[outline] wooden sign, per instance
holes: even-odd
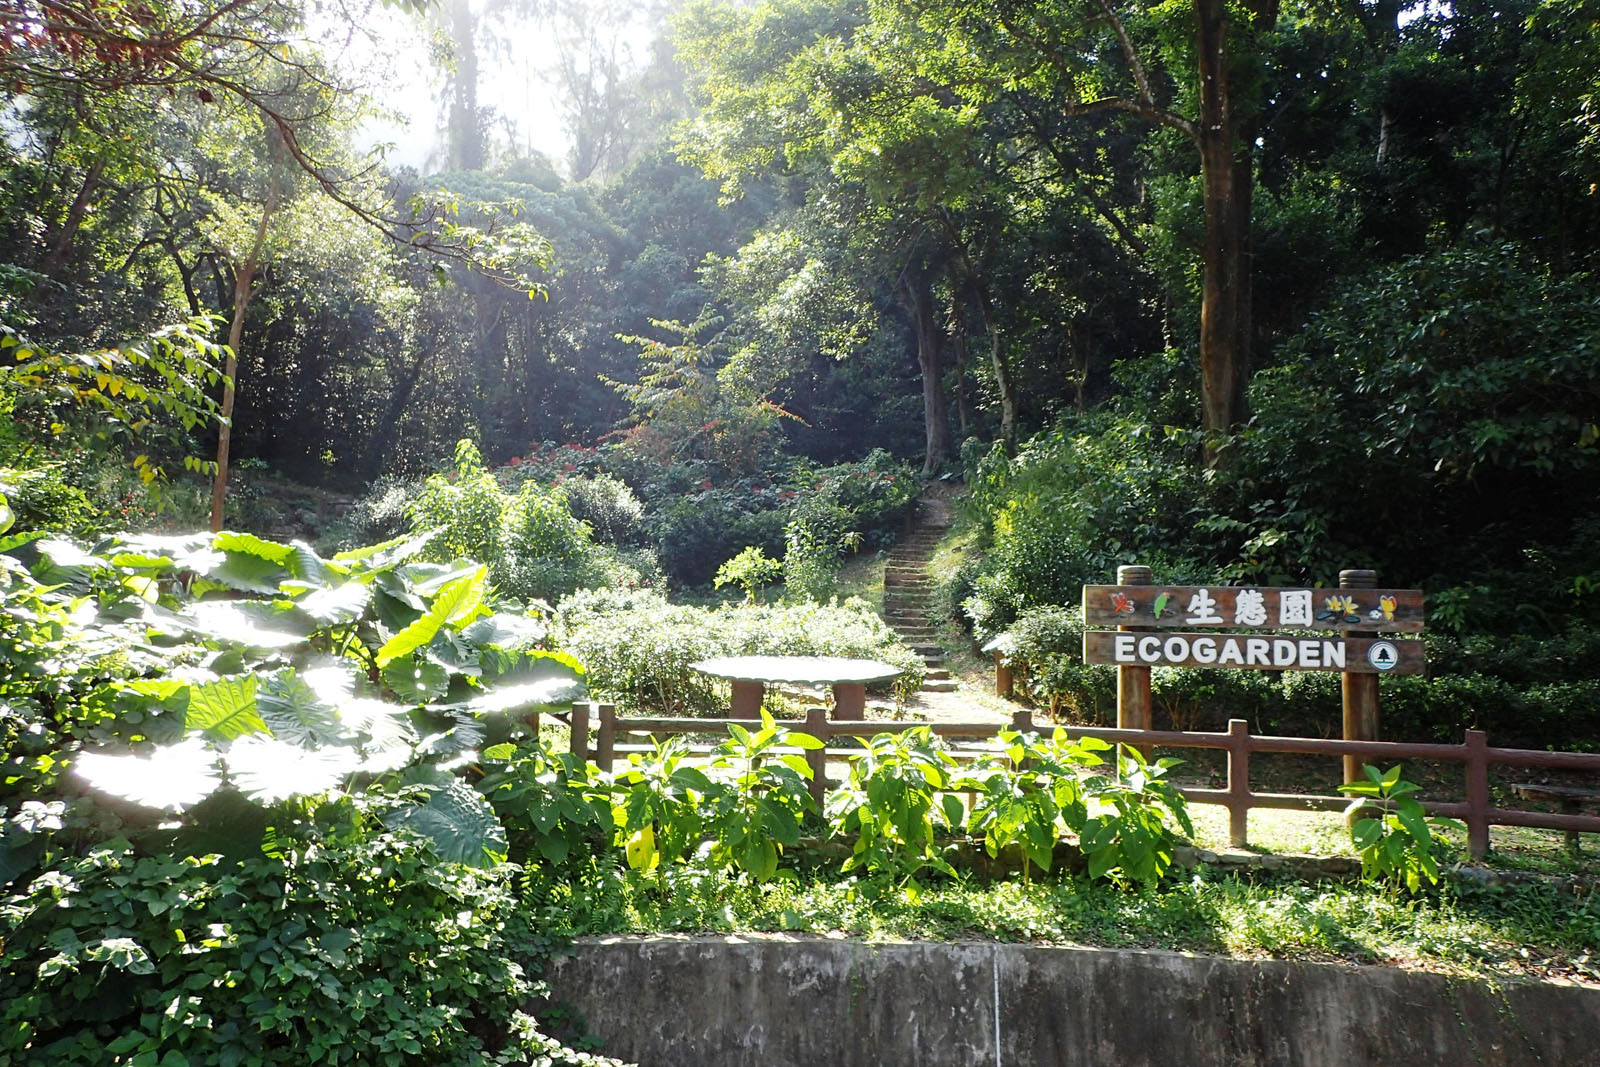
[[[1292,630],[1419,633],[1424,629],[1424,604],[1421,590],[1329,589],[1212,586],[1206,587],[1145,585],[1137,586],[1083,586],[1083,608],[1086,627],[1198,628],[1202,627]]]
[[[1424,669],[1423,643],[1418,640],[1351,639],[1216,633],[1143,633],[1092,631],[1084,633],[1084,656],[1086,663],[1136,667],[1190,667],[1344,672],[1362,674],[1421,674]]]

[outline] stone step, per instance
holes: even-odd
[[[921,656],[943,656],[943,647],[936,644],[922,643],[909,645],[910,650]]]
[[[949,670],[942,667],[933,667],[931,664],[929,669],[925,673],[925,681],[936,681],[948,679],[951,677]]]
[[[922,687],[923,691],[930,692],[955,692],[958,688],[958,683],[955,679],[938,679],[926,682]]]

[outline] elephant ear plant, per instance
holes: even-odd
[[[583,693],[583,671],[570,656],[544,648],[546,628],[540,616],[494,610],[482,565],[412,563],[427,537],[400,540],[323,559],[304,543],[278,544],[245,533],[184,537],[115,536],[87,549],[57,538],[16,538],[0,543],[3,582],[6,730],[15,744],[3,796],[9,806],[56,791],[100,797],[99,823],[113,816],[126,828],[258,834],[289,805],[307,819],[323,799],[336,798],[358,817],[418,833],[440,858],[486,867],[506,858],[505,835],[488,803],[455,772],[475,762],[480,748],[505,738],[528,712],[567,705]],[[0,871],[10,880],[25,872],[60,819],[10,819],[0,850]]]

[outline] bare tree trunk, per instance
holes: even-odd
[[[225,379],[221,407],[221,420],[212,490],[210,521],[211,531],[216,532],[222,529],[228,474],[236,375],[245,314],[253,294],[252,287],[271,217],[278,205],[279,183],[275,173],[270,181],[267,197],[250,250],[236,271],[233,292],[233,312],[230,327],[225,365]]]
[[[924,405],[925,449],[924,475],[933,473],[948,456],[948,431],[946,407],[942,384],[942,364],[943,332],[938,323],[931,283],[925,271],[912,267],[902,276],[901,284],[916,340],[918,361],[922,376]]]

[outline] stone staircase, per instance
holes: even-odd
[[[884,617],[909,647],[922,656],[928,667],[924,692],[955,692],[957,684],[944,664],[944,651],[938,642],[933,610],[934,581],[927,571],[928,563],[949,522],[946,508],[928,506],[944,501],[931,501],[921,506],[916,520],[891,550],[887,561],[884,582]]]

